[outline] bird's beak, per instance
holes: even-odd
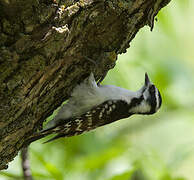
[[[147,86],[151,83],[147,73],[146,71],[145,76],[145,86]]]

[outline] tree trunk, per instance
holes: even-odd
[[[118,54],[126,52],[130,42],[142,26],[149,24],[152,30],[154,17],[162,7],[168,4],[169,0],[82,0],[78,1],[74,0],[62,0],[60,3],[55,0],[0,0],[0,169],[6,169],[8,163],[14,158],[25,143],[25,139],[42,126],[43,121],[64,101],[68,98],[73,88],[93,71],[97,80],[102,79],[106,74],[108,70],[114,67]]]

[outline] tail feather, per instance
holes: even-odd
[[[28,144],[28,145],[35,141],[45,137],[50,134],[54,133],[52,129],[48,129],[50,130],[42,131],[38,132],[32,135],[30,138],[26,140],[26,144]]]
[[[52,134],[56,134],[60,132],[60,125],[62,125],[66,123],[67,120],[68,123],[69,121],[69,119],[66,120],[66,122],[65,120],[61,119],[57,125],[41,130],[41,131],[34,134],[26,140],[26,141],[28,145],[35,141],[45,137],[48,135]],[[67,135],[65,134],[66,135],[60,134],[57,135],[45,142],[43,143],[46,143],[59,138]]]

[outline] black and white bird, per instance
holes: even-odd
[[[97,85],[93,73],[91,73],[89,77],[84,80],[81,84],[75,87],[68,102],[61,107],[54,119],[50,121],[42,131],[36,133],[28,139],[29,143],[44,137],[51,134],[57,134],[53,138],[46,142],[49,142],[56,139],[62,137],[67,137],[81,134],[85,132],[96,128],[130,116],[134,114],[140,114],[147,115],[154,114],[161,107],[162,99],[159,91],[153,83],[149,79],[149,78],[146,72],[145,77],[145,82],[142,88],[134,92],[129,90],[114,86],[110,85]]]

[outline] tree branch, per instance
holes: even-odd
[[[22,148],[21,152],[21,156],[22,164],[23,174],[24,180],[33,180],[32,174],[31,173],[30,164],[28,152],[28,147],[24,148]]]

